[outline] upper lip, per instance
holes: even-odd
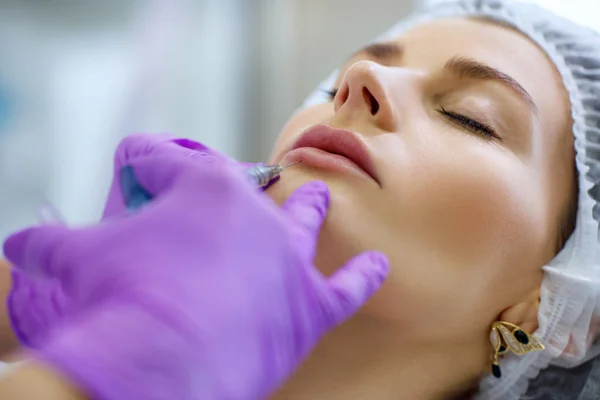
[[[302,133],[295,142],[290,150],[306,147],[316,148],[330,153],[340,155],[345,157],[352,161],[371,177],[375,181],[380,184],[374,164],[366,146],[356,133],[349,130],[336,128],[325,125],[315,125]]]

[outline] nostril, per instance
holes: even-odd
[[[365,86],[362,91],[363,96],[366,103],[370,106],[370,110],[372,115],[376,115],[379,110],[380,107],[378,102],[368,89]]]

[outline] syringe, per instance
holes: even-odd
[[[262,188],[266,187],[271,183],[277,178],[278,178],[282,171],[287,168],[300,162],[301,161],[296,162],[288,165],[283,166],[279,165],[268,165],[260,164],[253,167],[247,169],[245,172],[251,180],[257,187]]]
[[[120,172],[120,179],[121,189],[126,206],[128,210],[133,211],[138,209],[152,200],[153,196],[142,187],[138,181],[131,166],[124,166]],[[275,180],[285,168],[298,163],[298,162],[284,166],[278,165],[270,165],[260,164],[249,168],[244,171],[246,175],[250,178],[250,181],[258,187],[263,188],[267,186]]]

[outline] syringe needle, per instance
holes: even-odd
[[[289,167],[297,164],[301,162],[301,160],[300,160],[298,161],[297,161],[293,163],[283,166],[280,167],[283,169],[285,169]]]

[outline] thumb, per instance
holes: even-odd
[[[218,162],[226,163],[227,161],[211,155],[195,156],[187,149],[181,148],[170,153],[157,154],[135,160],[128,165],[123,166],[119,172],[121,181],[121,188],[124,196],[128,194],[126,184],[133,184],[136,190],[142,190],[147,193],[147,196],[158,196],[170,188],[181,176],[183,172],[196,168],[207,168],[211,164]],[[124,177],[129,178],[125,182]]]
[[[169,188],[180,176],[182,171],[194,166],[201,168],[218,161],[225,164],[234,162],[223,154],[200,143],[187,139],[176,139],[161,135],[131,135],[122,140],[115,154],[115,172],[120,180],[119,187],[127,190],[126,184],[133,184],[135,190],[145,192],[145,197],[151,197],[159,195]]]
[[[188,162],[195,164],[208,164],[218,159],[227,159],[224,155],[200,143],[187,139],[176,139],[166,135],[134,134],[126,137],[121,141],[115,153],[114,162],[115,173],[103,214],[104,218],[120,213],[124,204],[129,209],[136,209],[148,202],[156,195],[162,193],[173,184],[174,180],[179,176],[182,166]]]
[[[383,253],[372,251],[362,253],[352,259],[328,279],[327,284],[327,292],[328,297],[325,302],[326,312],[330,317],[331,328],[341,323],[357,312],[370,297],[377,291],[388,276],[389,268],[389,263],[387,258]]]
[[[282,206],[282,209],[286,214],[291,219],[312,236],[316,238],[326,217],[329,205],[329,190],[326,184],[320,181],[313,181],[303,185],[294,191]]]
[[[3,250],[6,257],[12,264],[16,268],[18,268],[28,273],[49,276],[60,275],[61,271],[54,271],[56,251],[59,246],[69,234],[69,228],[59,225],[42,225],[44,226],[30,228],[16,233],[8,237],[4,243]]]

